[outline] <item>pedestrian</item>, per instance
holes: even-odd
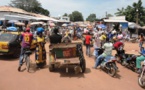
[[[88,32],[85,38],[86,51],[86,56],[87,54],[90,58],[91,54],[90,56],[90,51],[91,43],[92,39],[89,32]]]
[[[45,43],[45,37],[43,35],[43,31],[41,30],[39,31],[37,31],[37,35],[36,40],[37,43],[35,53],[35,59],[37,67],[38,68],[43,68],[46,64],[46,56]]]
[[[106,37],[107,38],[105,33],[103,32],[101,36],[100,35],[101,44],[101,48],[103,46],[106,41]]]
[[[139,37],[137,38],[139,38],[139,42],[140,52],[141,52],[144,40],[144,34],[142,32]]]
[[[23,61],[24,53],[25,49],[30,49],[30,47],[32,42],[33,36],[31,32],[30,34],[30,28],[26,28],[25,32],[21,34],[23,35],[20,36],[20,41],[22,42],[21,47],[21,51],[19,60],[19,64],[18,71],[21,71],[21,67],[23,63]]]
[[[97,30],[95,34],[94,32],[94,53],[93,53],[95,57],[95,61],[96,59],[97,58],[99,54],[98,50],[99,50],[101,46],[101,42],[99,38],[99,36],[97,32]]]

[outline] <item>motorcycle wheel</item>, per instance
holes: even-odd
[[[138,83],[140,87],[141,86],[143,88],[145,88],[145,82],[143,80],[145,77],[145,75],[140,75],[138,79]],[[141,78],[141,76],[142,76],[142,77]]]
[[[116,70],[111,64],[109,71],[108,69],[108,74],[112,77],[114,77],[116,74]]]

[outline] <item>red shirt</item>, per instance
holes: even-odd
[[[90,35],[86,35],[85,40],[85,44],[90,44],[91,36]]]
[[[32,38],[33,40],[33,35],[30,33],[26,32],[24,33],[23,33],[21,37],[22,41],[22,47],[24,47],[31,46]]]
[[[119,41],[115,43],[114,42],[114,46],[113,44],[114,48],[118,49],[119,47],[123,45],[123,43]]]

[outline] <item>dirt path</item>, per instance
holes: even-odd
[[[49,72],[48,68],[48,64],[44,69],[39,70],[35,70],[33,67],[33,72],[29,73],[25,70],[23,72],[19,72],[17,71],[18,63],[18,59],[12,59],[11,57],[7,56],[8,57],[2,56],[0,56],[0,90],[142,90],[144,89],[140,88],[137,81],[138,75],[130,70],[124,67],[119,64],[116,65],[119,67],[119,73],[118,71],[117,77],[112,78],[107,74],[99,69],[98,70],[94,69],[92,69],[92,66],[94,66],[94,61],[93,57],[91,57],[85,56],[87,67],[86,72],[83,74],[74,74],[74,72],[73,70],[69,70],[69,73],[66,73],[64,68],[58,69],[54,72]],[[138,44],[130,43],[126,43],[125,48],[126,52],[131,53],[138,53],[134,50],[138,50]],[[35,54],[31,55],[31,59],[34,63],[34,55]],[[47,53],[48,51],[48,45],[46,45],[47,49]],[[23,70],[25,67],[26,66],[23,66]],[[85,51],[85,46],[84,48],[84,53]]]

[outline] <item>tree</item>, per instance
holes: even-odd
[[[136,22],[137,16],[137,12],[138,14],[139,18],[138,16],[138,21],[139,25],[144,26],[145,24],[145,9],[142,5],[142,0],[138,0],[138,2],[137,3],[133,3],[132,6],[128,6],[124,9],[125,8],[120,9],[116,9],[119,11],[115,13],[115,15],[120,16],[125,15],[127,20],[127,21],[132,22]]]
[[[20,8],[26,11],[36,13],[43,14],[49,16],[49,11],[46,9],[42,8],[40,1],[39,3],[38,0],[11,0],[11,3],[9,5],[13,7]]]
[[[84,20],[82,15],[83,14],[78,11],[73,11],[75,12],[71,12],[73,13],[71,14],[73,18],[73,21],[84,21]]]
[[[62,16],[68,16],[68,14],[66,13]]]
[[[125,9],[124,8],[118,9],[120,8],[116,9],[119,11],[115,13],[115,15],[120,16],[124,15]]]
[[[113,17],[113,15],[112,14],[108,14],[105,16],[109,17]]]
[[[70,21],[74,21],[74,18],[72,14],[69,14]]]
[[[94,22],[96,19],[96,14],[91,14],[87,17],[86,21]]]

